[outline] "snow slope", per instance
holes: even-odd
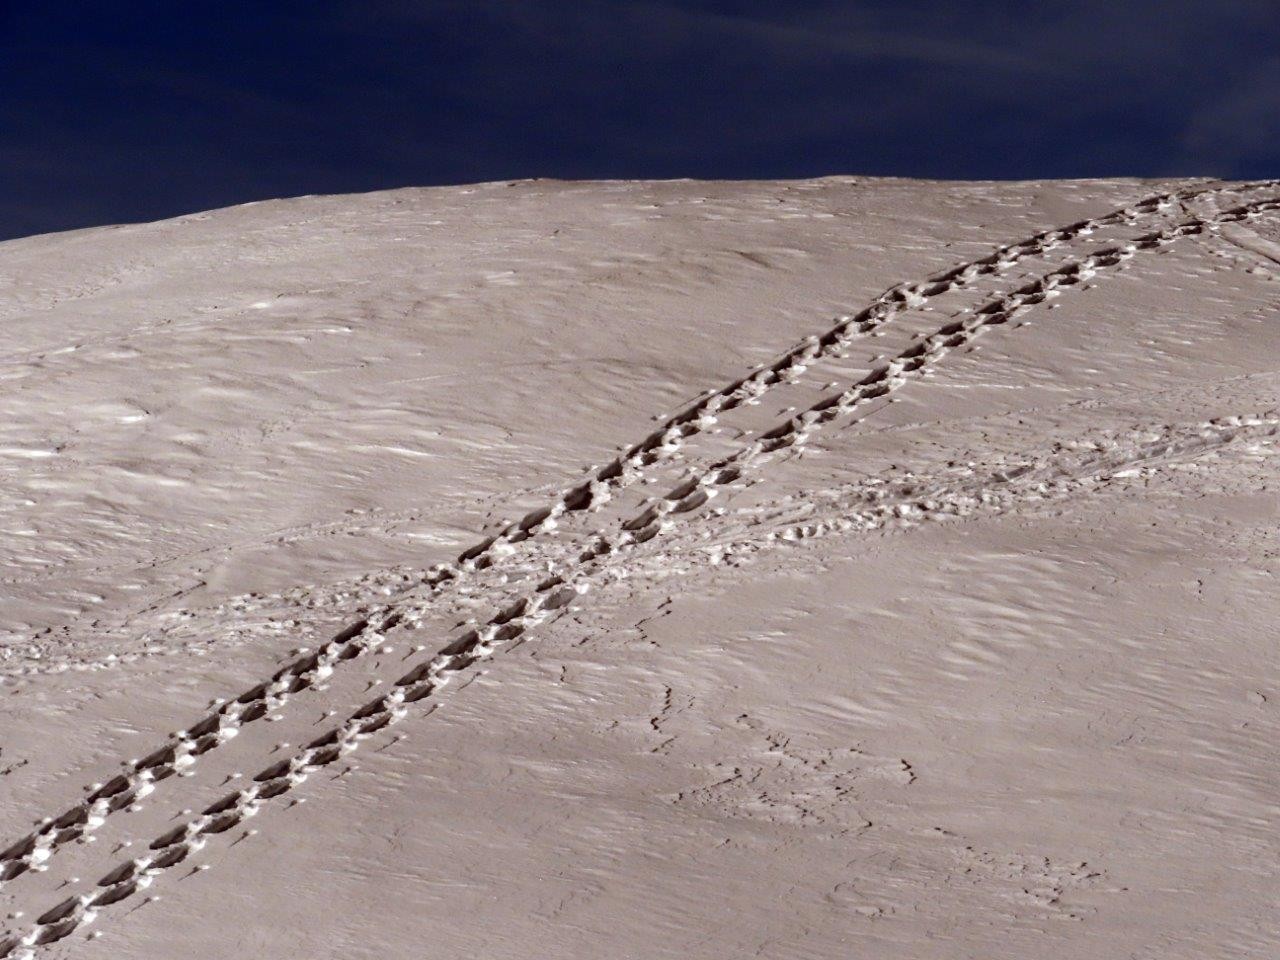
[[[834,178],[789,183],[509,183],[260,203],[140,226],[95,229],[0,243],[0,909],[0,957],[846,957],[1229,957],[1274,955],[1280,680],[1276,664],[1276,445],[1280,430],[1280,183],[1094,181],[1001,184]]]

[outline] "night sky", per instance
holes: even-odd
[[[1076,0],[807,2],[799,0],[736,3],[581,0],[255,3],[147,2],[72,4],[0,1],[0,238],[92,225],[153,219],[261,198],[539,176],[569,178],[789,178],[839,173],[950,178],[1028,178],[1192,174],[1248,178],[1280,175],[1280,3],[1275,0]]]

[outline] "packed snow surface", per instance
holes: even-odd
[[[1231,958],[1280,956],[1276,826],[1280,808],[1280,498],[1280,184],[1200,180],[948,183],[842,177],[800,182],[518,182],[265,202],[144,225],[101,228],[0,243],[0,958],[111,958],[848,958]]]

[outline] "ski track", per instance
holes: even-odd
[[[1191,460],[1243,442],[1273,445],[1280,436],[1280,411],[1235,415],[1203,422],[1190,429],[1163,426],[1155,439],[1101,444],[1095,453],[1082,456],[1058,455],[1001,466],[990,473],[961,482],[913,477],[888,484],[880,480],[857,483],[827,494],[828,504],[807,503],[790,510],[790,518],[783,516],[778,504],[763,504],[753,512],[774,515],[756,523],[775,528],[763,534],[726,539],[701,549],[725,555],[754,546],[762,540],[794,543],[826,536],[877,531],[895,525],[913,527],[926,520],[962,519],[980,512],[1004,512],[1013,502],[1036,499],[1051,502],[1111,481],[1144,478],[1169,463]],[[826,517],[797,516],[826,512]]]
[[[1119,483],[1144,483],[1169,465],[1185,463],[1245,444],[1274,449],[1280,441],[1280,415],[1274,412],[1227,416],[1182,429],[1165,425],[1161,440],[1136,443],[1124,452],[1077,459],[1051,457],[998,467],[981,478],[962,482],[939,480],[921,490],[923,477],[891,484],[874,478],[824,493],[823,505],[770,502],[755,506],[734,530],[717,534],[704,528],[699,536],[685,537],[683,549],[675,548],[637,556],[627,576],[653,581],[686,575],[695,564],[743,566],[771,545],[802,549],[810,540],[908,531],[927,523],[961,522],[979,516],[999,516],[1028,505],[1056,503]],[[697,563],[681,559],[699,557]]]
[[[593,565],[630,552],[675,525],[670,515],[688,514],[707,504],[719,487],[731,484],[781,451],[802,446],[814,430],[896,390],[951,351],[1106,268],[1188,236],[1200,235],[1222,223],[1240,222],[1280,209],[1280,200],[1265,199],[1206,217],[1197,217],[1070,262],[938,329],[842,392],[822,400],[680,484],[641,513],[621,523],[621,533],[612,540],[598,536],[565,571],[545,578],[534,590],[510,603],[480,628],[470,630],[395,682],[390,693],[359,708],[342,724],[256,776],[253,784],[209,806],[201,815],[151,842],[152,856],[129,861],[101,878],[98,891],[72,898],[41,914],[28,934],[0,942],[0,957],[61,939],[94,918],[99,908],[125,900],[204,845],[206,836],[227,830],[256,813],[263,803],[287,793],[315,770],[353,752],[362,740],[406,717],[409,704],[431,696],[455,675],[520,637],[588,590]],[[715,421],[715,415],[747,402],[905,310],[1106,225],[1132,222],[1192,198],[1274,186],[1270,183],[1180,191],[1148,199],[1108,215],[1042,233],[923,282],[893,287],[856,316],[844,317],[825,334],[810,337],[772,363],[702,399],[555,500],[462,553],[456,563],[437,565],[423,581],[429,590],[489,566],[514,552],[514,546],[554,527],[558,516],[602,505],[611,490],[672,453]],[[386,633],[401,623],[400,598],[360,619],[310,655],[293,662],[190,727],[88,795],[87,799],[0,853],[0,880],[8,880],[44,863],[57,847],[91,832],[110,815],[154,791],[156,782],[191,767],[200,755],[235,737],[240,727],[284,705],[289,696],[325,680],[337,666],[381,644]]]

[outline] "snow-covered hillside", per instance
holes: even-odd
[[[804,182],[518,182],[259,203],[146,225],[102,228],[0,243],[0,912],[0,957],[385,958],[1189,958],[1274,956],[1280,729],[1276,574],[1280,573],[1280,183],[1089,181],[994,184],[831,178]]]

